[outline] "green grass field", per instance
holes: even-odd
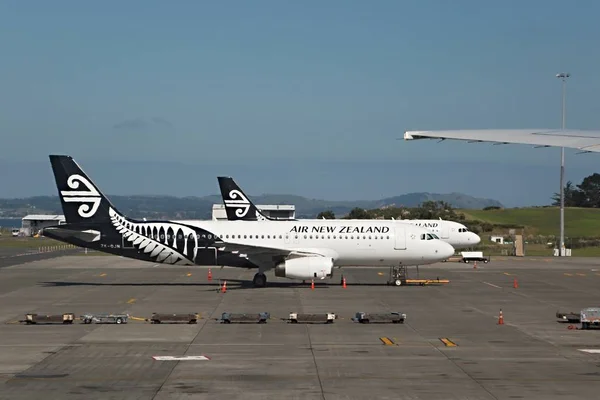
[[[456,210],[464,214],[467,219],[472,220],[478,220],[495,224],[512,224],[525,225],[525,234],[554,235],[558,236],[559,232],[559,208],[555,207],[550,207],[546,208],[523,208],[492,210]],[[600,237],[600,209],[578,208],[565,208],[565,236],[572,237]],[[508,234],[508,229],[504,229]]]

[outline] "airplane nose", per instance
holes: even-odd
[[[441,241],[440,240],[440,245],[437,254],[442,260],[448,259],[450,257],[454,255],[455,251],[454,247],[448,243]]]
[[[471,237],[471,242],[475,245],[479,244],[481,241],[481,240],[480,236],[472,232],[471,231],[472,239]]]

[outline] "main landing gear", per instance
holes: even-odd
[[[265,274],[263,273],[256,273],[253,279],[253,283],[254,287],[265,287],[267,284],[267,278]]]

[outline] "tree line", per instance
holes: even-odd
[[[564,195],[565,207],[600,208],[600,174],[595,173],[586,177],[582,180],[581,184],[574,186],[571,180],[567,182],[564,188]],[[553,202],[552,205],[556,206],[560,205],[560,193],[555,193],[552,197]]]

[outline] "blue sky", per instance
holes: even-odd
[[[444,1],[222,1],[129,1],[125,2],[35,1],[8,1],[0,3],[0,133],[0,165],[11,167],[11,174],[0,178],[0,197],[55,193],[47,160],[48,153],[72,154],[109,194],[141,193],[203,195],[217,192],[216,174],[229,174],[239,178],[249,193],[290,193],[329,199],[364,199],[419,191],[440,192],[459,191],[478,196],[495,198],[509,206],[546,203],[558,186],[559,149],[532,149],[526,146],[497,146],[461,143],[407,142],[396,140],[406,129],[428,129],[560,127],[560,82],[553,75],[564,70],[573,74],[568,83],[567,127],[599,130],[600,49],[600,2],[581,0],[570,5],[552,0],[485,2],[470,0]],[[567,178],[577,182],[597,170],[600,155],[577,155],[567,150]]]

